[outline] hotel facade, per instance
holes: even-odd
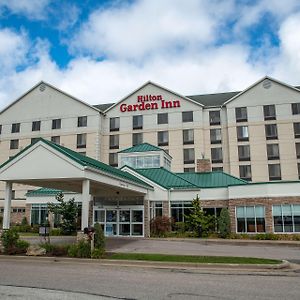
[[[9,211],[12,222],[19,222],[25,214],[31,224],[42,222],[47,214],[47,204],[57,189],[70,191],[82,206],[82,227],[97,221],[105,226],[107,235],[149,236],[149,219],[160,214],[171,216],[177,221],[184,221],[184,215],[188,213],[193,198],[199,193],[203,205],[209,212],[217,215],[223,206],[230,209],[232,232],[300,232],[300,89],[286,84],[269,77],[265,77],[244,90],[239,92],[184,96],[151,82],[146,83],[116,103],[90,105],[44,82],[39,83],[3,110],[0,114],[0,173],[0,213],[5,215],[5,226],[9,223],[7,217]],[[63,167],[65,154],[70,163],[78,164],[85,167],[104,172],[107,178],[93,178],[88,174],[74,176],[67,166]],[[5,214],[5,202],[11,205]],[[91,158],[88,164],[83,157]],[[55,160],[52,156],[61,158]]]

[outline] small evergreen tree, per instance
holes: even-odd
[[[105,239],[103,231],[101,225],[98,223],[97,222],[94,226],[95,231],[94,238],[94,242],[95,248],[100,249],[104,251],[105,247]]]
[[[230,217],[229,212],[227,208],[222,208],[220,215],[218,219],[218,227],[220,234],[221,237],[224,238],[228,237],[231,231],[230,228]]]
[[[64,197],[63,193],[60,193],[56,195],[55,199],[59,202],[58,204],[52,203],[48,203],[48,210],[52,213],[61,215],[61,222],[59,226],[64,234],[70,234],[76,231],[76,223],[78,212],[78,207],[76,203],[75,204],[75,199],[73,198],[68,201],[64,201]]]
[[[201,204],[199,196],[197,195],[195,199],[192,201],[192,205],[191,214],[185,216],[185,221],[191,230],[193,230],[198,237],[205,236],[207,236],[209,232],[210,231],[214,230],[215,222],[215,217],[210,215],[207,215],[203,210],[201,206]]]

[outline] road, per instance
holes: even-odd
[[[300,299],[300,272],[286,271],[251,274],[247,271],[233,271],[177,270],[101,265],[93,262],[61,262],[57,261],[47,262],[40,259],[32,259],[16,260],[12,258],[0,258],[0,299],[124,299],[192,299],[237,299],[241,300],[248,299]]]

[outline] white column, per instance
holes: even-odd
[[[5,191],[4,211],[3,222],[3,229],[9,229],[10,227],[10,222],[11,208],[12,190],[12,183],[10,182],[6,182]]]
[[[84,180],[82,183],[82,212],[81,227],[82,231],[85,227],[88,227],[89,217],[89,212],[90,194],[90,181],[88,180]]]

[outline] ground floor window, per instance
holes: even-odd
[[[290,204],[292,205],[273,205],[273,214],[274,232],[300,232],[300,204],[296,205]]]
[[[237,232],[246,233],[265,232],[265,207],[263,206],[242,206],[240,207],[236,207],[236,216],[237,228]]]
[[[39,225],[43,224],[47,221],[48,215],[48,213],[47,204],[32,204],[31,211],[31,225]]]
[[[192,207],[192,202],[190,201],[173,201],[175,202],[171,202],[171,215],[175,223],[176,222],[184,222],[185,220],[185,216],[186,216],[190,215]]]
[[[156,217],[158,217],[163,215],[163,207],[162,202],[156,202],[152,201],[151,203],[150,201],[150,218],[152,219]]]

